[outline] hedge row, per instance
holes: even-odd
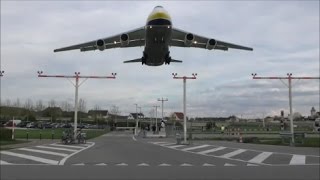
[[[12,130],[11,129],[1,128],[0,129],[0,140],[11,140],[12,136]]]

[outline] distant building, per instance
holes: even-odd
[[[88,115],[89,118],[96,118],[100,119],[105,118],[103,119],[108,118],[109,113],[108,110],[89,110]]]
[[[311,109],[311,117],[315,117],[317,113],[316,112],[315,108],[313,106]]]
[[[181,112],[174,112],[173,114],[172,112],[171,119],[177,121],[182,121],[184,118],[184,114]]]
[[[139,119],[143,119],[144,118],[144,114],[142,113],[130,113],[128,117],[128,120]]]

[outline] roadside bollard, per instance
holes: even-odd
[[[51,138],[53,141],[54,137],[54,130],[52,130],[52,134]]]
[[[42,140],[42,133],[40,131],[40,140]]]
[[[27,131],[26,138],[28,142],[28,133]]]

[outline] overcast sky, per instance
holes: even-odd
[[[116,80],[102,80],[90,79],[80,87],[79,96],[87,101],[87,110],[97,104],[103,109],[108,109],[113,105],[119,106],[121,113],[126,116],[129,112],[135,112],[135,103],[142,107],[142,111],[148,115],[153,105],[161,105],[156,99],[162,97],[170,99],[165,104],[166,115],[175,111],[182,111],[182,81],[172,79],[171,73],[175,72],[179,75],[190,75],[198,72],[197,80],[187,81],[187,106],[188,116],[195,117],[241,115],[251,117],[261,117],[265,115],[279,115],[282,108],[288,114],[288,88],[278,80],[252,80],[251,73],[255,72],[262,76],[285,76],[289,71],[295,76],[319,76],[319,1],[282,1],[278,2],[256,1],[227,2],[221,1],[176,1],[172,2],[156,1],[115,2],[109,1],[1,1],[1,70],[6,71],[1,81],[1,101],[19,98],[23,101],[29,98],[35,101],[39,99],[46,101],[53,99],[59,102],[65,101],[74,102],[74,87],[65,79],[37,78],[37,70],[43,70],[45,74],[73,74],[77,70],[83,75],[108,75],[114,72],[118,73]],[[142,56],[143,47],[134,48],[112,49],[103,51],[81,52],[77,50],[53,54],[53,49],[106,37],[143,26],[149,14],[156,5],[161,5],[170,13],[174,27],[204,36],[255,48],[253,52],[237,50],[220,51],[191,48],[171,48],[171,57],[183,60],[183,64],[173,64],[156,67],[143,66],[139,63],[123,64],[124,60],[134,59]],[[293,110],[309,116],[312,105],[319,111],[319,80],[294,81],[293,92]]]

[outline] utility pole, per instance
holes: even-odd
[[[186,140],[187,134],[187,129],[186,114],[187,116],[186,111],[186,80],[189,79],[196,79],[197,73],[192,73],[192,77],[183,76],[181,77],[177,77],[177,73],[172,73],[173,77],[173,79],[183,79],[183,102],[184,124],[184,143],[187,144],[187,138]]]
[[[156,133],[157,135],[159,131],[158,131],[157,118],[157,108],[161,106],[152,106],[156,108]]]
[[[162,102],[162,120],[164,120],[163,107],[164,101],[168,101],[167,97],[166,99],[163,99],[163,96],[160,100],[160,98],[157,98],[159,99],[157,100]]]
[[[289,118],[290,120],[291,142],[293,146],[295,142],[294,137],[293,117],[292,112],[292,80],[295,79],[301,80],[302,79],[320,79],[320,77],[294,77],[293,78],[292,73],[287,73],[287,77],[257,77],[257,73],[252,73],[253,79],[275,79],[280,80],[283,84],[289,88],[289,107],[290,111]],[[282,80],[284,79],[288,80],[288,84],[287,84]]]
[[[141,107],[137,107],[140,109],[140,115],[142,115]],[[141,128],[141,122],[140,124],[140,130]],[[139,121],[138,124],[139,126]],[[139,118],[139,120],[140,120],[140,119]]]
[[[135,122],[136,120],[135,131],[135,135],[137,135],[138,124],[137,119],[138,121],[138,115],[137,111],[138,107],[138,104],[134,104],[136,107],[136,117]]]
[[[112,76],[80,76],[80,72],[75,72],[75,75],[43,75],[43,71],[38,71],[38,77],[45,77],[62,78],[66,78],[74,85],[75,89],[75,102],[74,119],[74,138],[76,139],[77,128],[78,106],[78,90],[81,85],[88,79],[115,79],[116,73],[112,73]],[[75,80],[75,84],[69,79],[74,78]],[[81,79],[81,78],[85,79],[83,81],[79,83],[79,79]]]

